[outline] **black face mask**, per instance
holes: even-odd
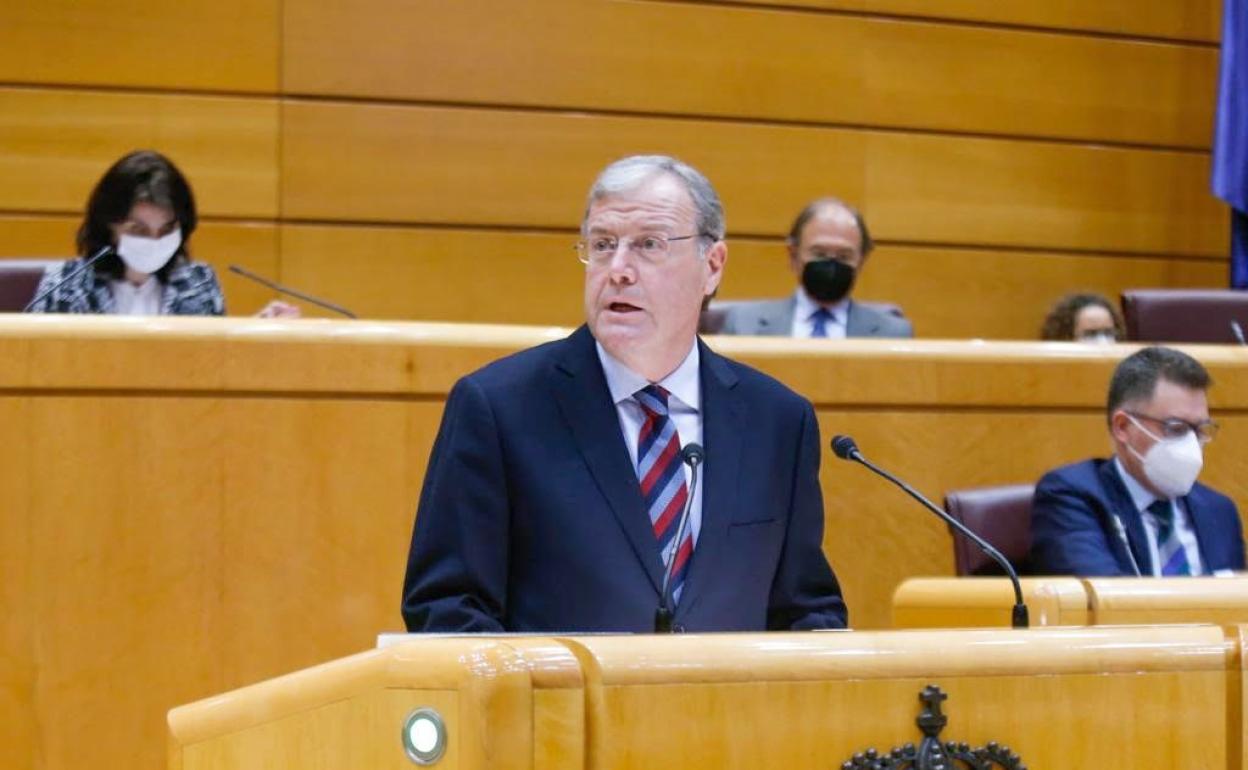
[[[856,271],[854,267],[836,260],[825,259],[805,263],[802,275],[802,285],[809,296],[817,302],[825,304],[837,302],[847,296],[852,287],[856,277]]]

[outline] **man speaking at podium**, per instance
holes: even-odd
[[[584,297],[587,323],[565,339],[511,355],[463,378],[451,390],[424,480],[407,566],[402,611],[409,632],[649,632],[665,612],[674,631],[844,628],[846,612],[837,581],[822,551],[823,509],[818,477],[821,448],[811,404],[773,379],[712,352],[695,337],[700,307],[719,285],[727,256],[722,206],[706,177],[688,165],[666,156],[633,156],[608,165],[592,186],[577,248],[585,269]]]

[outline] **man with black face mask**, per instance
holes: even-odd
[[[849,299],[852,288],[873,246],[865,222],[857,211],[837,199],[823,198],[810,203],[798,215],[791,228],[787,241],[790,267],[800,283],[794,295],[784,299],[735,303],[727,306],[721,334],[789,336],[808,338],[882,337],[913,337],[911,323],[897,313]]]
[[[1206,392],[1212,381],[1203,366],[1185,353],[1164,347],[1147,347],[1122,360],[1112,377],[1107,404],[1107,418],[1115,455],[1109,460],[1094,459],[1060,468],[1045,475],[1037,485],[1033,504],[1031,565],[1040,574],[1177,576],[1226,574],[1246,567],[1240,519],[1232,500],[1195,481],[1203,464],[1203,447],[1215,436],[1217,425],[1210,420]]]

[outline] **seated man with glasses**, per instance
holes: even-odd
[[[508,356],[462,378],[451,391],[425,476],[410,552],[401,610],[412,632],[593,632],[797,630],[844,627],[847,614],[838,583],[823,553],[823,507],[818,472],[822,447],[813,405],[776,380],[713,352],[695,336],[700,308],[721,280],[727,256],[723,209],[712,185],[699,171],[669,156],[633,156],[608,165],[591,187],[576,249],[582,265],[568,259],[567,268],[583,271],[586,322],[568,337]]]
[[[1147,347],[1121,361],[1111,380],[1107,404],[1108,429],[1116,452],[1110,460],[1094,459],[1052,470],[1037,484],[1033,505],[1031,563],[1038,574],[1175,576],[1228,574],[1245,568],[1245,552],[1240,520],[1232,500],[1195,481],[1203,463],[1203,447],[1215,437],[1218,425],[1210,420],[1206,392],[1212,381],[1202,365],[1184,352],[1162,347]]]

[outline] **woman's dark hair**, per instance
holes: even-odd
[[[177,252],[155,275],[162,283],[166,282],[168,274],[179,260],[189,259],[188,242],[198,222],[193,194],[184,176],[169,159],[155,151],[144,150],[130,153],[120,159],[102,176],[89,197],[83,221],[76,236],[79,255],[85,257],[114,242],[114,236],[110,226],[125,220],[136,203],[145,202],[169,209],[173,212],[181,231],[182,241]],[[124,262],[114,253],[110,253],[94,265],[96,272],[120,280],[124,275]]]
[[[1041,340],[1072,341],[1074,338],[1075,321],[1080,311],[1089,306],[1099,306],[1108,311],[1113,321],[1116,341],[1124,338],[1124,323],[1118,311],[1109,300],[1101,295],[1093,293],[1073,293],[1065,296],[1058,300],[1043,322],[1041,333]]]

